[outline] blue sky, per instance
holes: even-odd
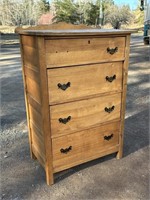
[[[137,0],[114,0],[115,4],[122,5],[126,4],[124,5],[128,4],[132,10],[136,8],[138,4],[139,1]],[[51,2],[51,0],[48,1]],[[95,0],[93,0],[93,1],[94,1]]]
[[[136,8],[138,4],[138,0],[114,0],[115,4],[121,5],[126,4],[128,4],[132,10]]]

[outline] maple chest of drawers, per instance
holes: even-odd
[[[53,184],[53,177],[54,173],[97,158],[113,153],[117,152],[117,158],[121,158],[123,149],[123,134],[127,77],[130,37],[131,31],[111,30],[88,29],[84,27],[62,24],[53,24],[55,25],[30,28],[25,30],[19,29],[21,49],[23,68],[24,85],[29,132],[29,138],[31,157],[37,159],[45,169],[47,184]]]

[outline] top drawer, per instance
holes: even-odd
[[[109,38],[96,38],[64,39],[55,39],[47,40],[45,41],[46,45],[46,60],[47,68],[51,68],[64,66],[77,65],[91,63],[107,62],[111,61],[124,60],[125,38],[126,37],[113,37]]]

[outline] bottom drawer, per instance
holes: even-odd
[[[90,129],[71,134],[52,139],[53,157],[53,164],[54,172],[57,172],[71,167],[82,163],[102,156],[118,151],[119,137],[119,127],[120,123],[119,122],[115,122],[110,124],[109,124]]]

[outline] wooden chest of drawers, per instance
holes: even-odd
[[[123,149],[123,133],[127,79],[130,35],[132,31],[88,29],[80,29],[80,26],[54,24],[50,26],[30,28],[25,30],[19,29],[23,69],[24,84],[25,90],[27,117],[28,121],[30,149],[32,158],[37,158],[45,170],[46,176],[47,184],[53,184],[53,174],[57,172],[94,159],[113,153],[117,152],[117,158],[121,158]]]

